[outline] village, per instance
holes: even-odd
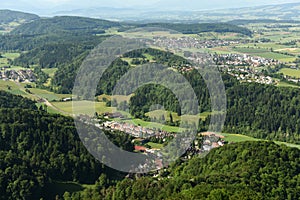
[[[161,145],[161,147],[168,144],[171,141],[176,139],[180,133],[168,132],[162,130],[142,127],[142,126],[130,124],[131,123],[120,122],[116,119],[119,114],[105,113],[106,117],[100,119],[96,117],[92,118],[86,115],[81,115],[77,116],[78,119],[86,124],[93,125],[101,130],[109,131],[112,132],[119,131],[129,135],[135,139],[131,142],[135,143],[134,148],[135,152],[144,154],[154,159],[156,163],[146,163],[142,166],[139,166],[139,170],[142,172],[154,165],[155,165],[156,169],[158,170],[163,168],[163,157],[161,153],[161,148],[150,147],[147,143],[154,140],[162,142],[156,143]],[[188,147],[186,153],[180,158],[184,160],[190,159],[194,156],[205,154],[212,150],[212,149],[224,146],[226,143],[223,136],[219,134],[212,132],[203,132],[196,134],[195,138],[180,138],[181,143],[179,144]],[[109,118],[106,116],[114,116],[114,118]]]
[[[220,55],[214,54],[214,58],[213,58],[217,65],[222,65],[241,66],[261,67],[269,66],[273,66],[281,64],[281,62],[277,61],[278,60],[264,58],[256,56],[253,56],[245,54],[218,54]]]
[[[184,49],[188,49],[192,48],[199,49],[210,48],[224,46],[235,45],[240,43],[239,41],[235,40],[222,40],[218,39],[212,40],[200,40],[196,38],[190,37],[181,37],[177,38],[169,37],[154,37],[153,40],[152,45],[163,47],[170,49],[180,49],[178,50]]]
[[[182,37],[178,38],[166,37],[154,37],[152,44],[156,46],[163,47],[176,53],[183,53],[186,58],[193,63],[200,66],[205,65],[216,65],[219,70],[230,75],[234,77],[238,80],[242,82],[256,83],[270,85],[277,85],[280,80],[272,78],[270,75],[266,75],[262,72],[262,68],[282,65],[283,63],[275,59],[263,58],[263,57],[247,54],[227,53],[229,54],[206,54],[200,51],[200,52],[185,51],[185,49],[190,49],[192,48],[201,50],[208,49],[216,47],[229,46],[235,45],[243,43],[243,41],[235,40],[200,40],[196,38],[190,37]],[[195,69],[199,68],[191,65],[185,65],[183,66],[171,66],[175,69],[182,73],[186,73]],[[299,83],[300,79],[284,75],[283,80],[295,83]]]
[[[113,131],[119,131],[123,132],[132,136],[138,140],[142,145],[137,145],[135,145],[135,151],[136,151],[148,154],[155,154],[159,159],[161,156],[159,152],[160,149],[154,148],[148,148],[143,145],[144,144],[152,138],[152,137],[156,139],[161,139],[161,141],[165,142],[171,139],[176,138],[177,133],[170,133],[165,131],[147,128],[123,122],[111,121],[107,121],[97,126],[102,129]],[[211,132],[204,132],[197,134],[194,141],[190,144],[191,140],[187,141],[190,146],[187,151],[183,158],[190,159],[194,155],[202,154],[203,153],[208,152],[213,149],[220,147],[225,145],[224,136],[219,134]]]
[[[34,70],[29,69],[23,70],[7,70],[7,68],[2,67],[0,73],[0,79],[5,81],[12,80],[18,82],[36,82],[37,80],[37,78],[33,71]]]

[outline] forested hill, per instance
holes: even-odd
[[[228,24],[239,25],[257,24],[262,23],[300,23],[300,21],[292,20],[281,20],[265,19],[248,19],[250,20],[244,19],[238,19],[236,20],[232,20],[227,22]]]
[[[212,150],[205,158],[196,157],[189,161],[183,163],[179,160],[167,169],[161,172],[158,177],[147,176],[142,178],[134,179],[125,178],[125,175],[108,168],[97,161],[89,154],[78,137],[72,118],[49,114],[42,110],[18,108],[10,108],[10,103],[14,105],[28,100],[1,91],[1,98],[0,105],[3,105],[4,97],[10,100],[5,107],[1,106],[0,113],[0,200],[29,199],[73,199],[77,200],[84,199],[114,199],[118,200],[129,199],[236,199],[300,199],[300,181],[299,177],[300,161],[300,149],[290,148],[283,145],[279,146],[271,142],[249,142],[226,145],[220,148]],[[125,134],[118,132],[113,133],[109,131],[107,135],[112,142],[128,151],[133,151],[132,138]],[[71,189],[65,186],[72,183],[77,182],[79,189],[73,187],[72,194],[64,191]],[[96,184],[85,189],[79,184],[94,183]],[[35,102],[27,102],[32,105]]]
[[[31,99],[24,98],[21,96],[14,95],[7,92],[3,91],[0,90],[0,109],[3,108],[14,108],[29,109],[36,110],[37,108],[34,101],[30,100]]]
[[[57,194],[61,194],[61,192],[51,188],[56,187],[57,182],[76,182],[79,184],[88,183],[93,185],[100,175],[110,178],[111,180],[124,177],[120,173],[106,167],[96,160],[93,156],[89,154],[79,138],[72,118],[59,115],[52,115],[41,109],[34,108],[35,102],[4,92],[0,91],[0,200],[31,199],[54,199]],[[133,151],[132,138],[127,135],[118,132],[114,133],[108,132],[107,136],[117,145],[128,151]]]
[[[11,32],[13,34],[34,35],[43,34],[57,33],[70,32],[83,32],[96,34],[100,34],[104,31],[112,27],[118,27],[119,31],[124,31],[130,29],[136,28],[151,27],[158,27],[168,29],[175,30],[184,34],[195,34],[203,32],[233,32],[251,36],[250,35],[252,34],[250,30],[246,28],[237,26],[233,24],[219,23],[210,23],[190,24],[168,23],[159,23],[139,24],[135,24],[121,23],[98,19],[81,17],[67,16],[59,16],[51,18],[42,18],[26,24],[21,25]]]
[[[116,186],[107,188],[106,190],[87,190],[80,194],[73,194],[72,198],[78,200],[99,199],[114,199],[119,200],[126,199],[130,200],[139,199],[147,199],[152,200],[161,199],[188,200],[195,199],[218,200],[243,200],[252,199],[256,200],[269,199],[300,199],[300,179],[299,175],[300,161],[300,150],[283,146],[279,146],[271,142],[246,142],[229,145],[218,149],[212,150],[206,157],[202,158],[197,157],[185,163],[178,163],[174,166],[160,174],[159,178],[145,177],[135,180],[129,179],[125,179]]]
[[[0,10],[0,24],[7,24],[13,22],[20,22],[24,23],[39,19],[39,17],[38,15],[21,12],[8,10]]]
[[[138,25],[138,27],[159,27],[167,29],[175,30],[184,34],[195,34],[203,32],[217,32],[221,33],[230,32],[238,33],[250,36],[252,35],[252,33],[249,29],[232,24],[220,23],[205,23],[195,24],[165,23],[150,23],[148,24]]]
[[[21,25],[11,32],[13,33],[11,34],[33,35],[45,34],[58,33],[73,32],[71,33],[77,32],[81,32],[97,34],[103,33],[103,31],[109,28],[114,27],[118,27],[121,25],[117,22],[113,22],[105,20],[96,19],[80,17],[68,16],[59,16],[57,17],[49,18],[45,18],[33,21],[33,22]]]

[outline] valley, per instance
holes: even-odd
[[[273,9],[274,14],[268,14],[265,19],[256,19],[261,10],[252,8],[240,10],[229,18],[226,10],[211,12],[216,18],[206,15],[212,22],[200,23],[197,17],[187,23],[183,18],[179,23],[164,17],[165,22],[125,22],[73,16],[40,17],[32,14],[0,10],[0,88],[0,199],[60,199],[65,200],[108,199],[242,199],[300,199],[299,189],[300,147],[300,25],[296,16],[288,17],[290,10],[296,10],[290,3],[284,13],[278,14],[277,6],[267,6],[260,9]],[[103,53],[118,54],[96,81],[90,73],[80,81],[88,83],[96,82],[95,94],[91,96],[88,88],[77,93],[75,82],[78,73],[87,63],[95,67],[98,60],[89,60],[91,55],[99,53],[96,49],[112,37],[123,37],[134,38],[146,43],[147,47],[121,53],[121,49],[114,52],[108,46]],[[138,165],[124,155],[117,159],[111,154],[100,154],[104,152],[115,153],[104,139],[103,135],[124,153],[147,157],[146,162]],[[186,151],[169,164],[164,158],[172,158],[178,150],[176,145],[184,145]],[[115,90],[121,78],[126,77],[126,87],[119,93]],[[132,162],[129,171],[118,170],[121,164]],[[211,91],[208,85],[217,87],[219,96]],[[145,71],[140,74],[129,73],[143,67]],[[132,91],[130,87],[134,87],[142,81],[148,82]],[[197,102],[191,98],[189,89],[193,89]],[[221,11],[223,20],[215,21]],[[243,19],[250,14],[254,19]],[[159,83],[170,83],[169,88]],[[218,81],[217,76],[221,78],[222,88]],[[155,78],[156,74],[165,75]],[[237,19],[238,13],[244,13]],[[188,14],[185,20],[191,20]],[[153,165],[153,170],[146,171]],[[165,81],[171,79],[172,83]]]

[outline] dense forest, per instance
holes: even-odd
[[[0,90],[0,109],[3,108],[15,108],[26,109],[37,110],[37,108],[34,101],[30,100],[31,99],[24,98],[20,96],[14,95],[4,91]]]
[[[39,199],[41,196],[47,199],[55,197],[55,193],[50,197],[44,196],[48,186],[56,181],[74,181],[80,183],[85,183],[94,184],[103,173],[112,180],[122,178],[122,174],[104,166],[88,153],[77,134],[73,119],[59,115],[52,115],[44,111],[44,107],[37,108],[33,101],[1,91],[0,102],[0,181],[0,199]],[[133,146],[129,144],[132,139],[120,132],[111,133],[107,132],[108,137],[111,141],[129,151],[133,151]]]
[[[61,33],[70,32],[74,33],[74,32],[83,34],[84,33],[97,34],[101,34],[105,30],[112,27],[118,27],[121,25],[118,23],[104,20],[88,18],[81,17],[67,16],[58,16],[60,17],[46,18],[36,20],[30,23],[24,24],[20,26],[13,30],[11,34],[33,35],[37,35],[55,33]]]
[[[41,67],[42,68],[55,68],[62,67],[65,65],[72,63],[74,59],[75,58],[81,54],[88,50],[89,46],[83,46],[75,43],[61,43],[59,44],[46,44],[41,47],[34,48],[34,49],[26,53],[22,54],[21,55],[21,56],[14,60],[14,64],[18,66],[22,66],[37,65]]]
[[[129,199],[184,199],[188,200],[193,199],[223,200],[236,199],[265,199],[300,199],[300,179],[299,175],[300,159],[300,150],[283,146],[279,146],[271,142],[245,142],[236,144],[228,145],[224,147],[212,150],[206,157],[202,158],[196,157],[188,161],[183,163],[179,161],[165,171],[160,173],[159,177],[154,178],[149,176],[136,179],[124,179],[115,186],[107,187],[103,180],[99,187],[92,189],[87,189],[83,192],[73,194],[65,193],[63,200],[71,197],[76,200],[84,199],[88,200],[105,199]],[[106,186],[106,189],[102,188]]]
[[[219,23],[209,23],[193,24],[165,23],[151,23],[147,24],[137,26],[139,27],[157,27],[174,30],[184,34],[196,34],[206,32],[215,32],[220,33],[231,32],[243,34],[249,36],[253,35],[252,34],[252,33],[249,29],[242,27],[237,26],[233,24]]]

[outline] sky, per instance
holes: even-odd
[[[0,9],[8,9],[24,11],[40,14],[44,12],[47,13],[77,9],[82,9],[100,7],[128,8],[163,10],[177,10],[181,9],[188,10],[198,10],[217,9],[235,7],[242,7],[260,5],[267,5],[285,3],[289,3],[300,2],[300,0],[270,0],[266,1],[258,0],[196,0],[83,0],[33,0],[1,0]]]

